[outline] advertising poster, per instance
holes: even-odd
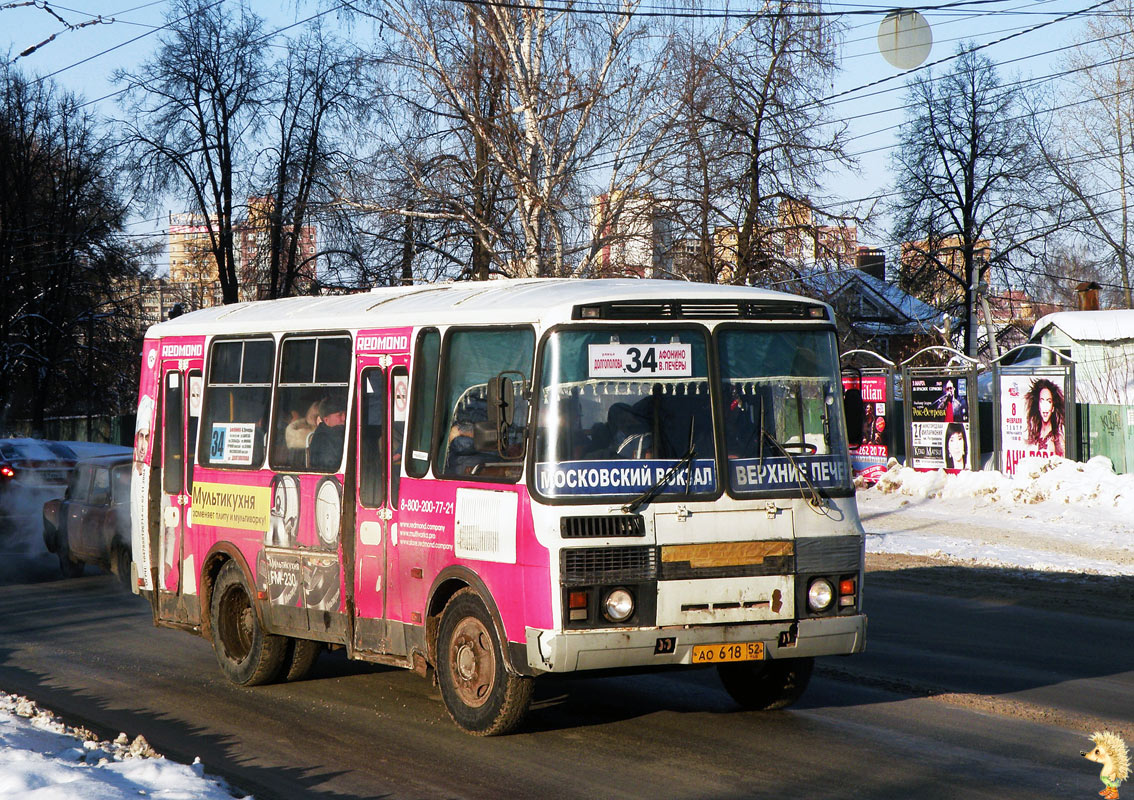
[[[910,460],[913,468],[919,470],[945,469],[948,473],[972,469],[972,455],[969,451],[970,434],[969,397],[969,379],[965,376],[918,376],[910,378],[911,430],[911,445]]]
[[[861,444],[849,446],[853,476],[864,478],[867,483],[874,483],[885,473],[887,461],[890,457],[891,421],[887,417],[888,375],[843,376],[843,391],[858,388],[861,392],[864,410]]]
[[[1000,470],[1006,474],[1013,475],[1020,460],[1029,457],[1065,456],[1066,420],[1066,377],[1061,375],[1001,375],[999,379],[1000,405]]]

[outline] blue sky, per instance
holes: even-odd
[[[57,83],[94,101],[116,91],[110,77],[116,68],[134,68],[152,53],[159,39],[154,29],[163,23],[169,0],[69,0],[66,6],[51,4],[49,8],[70,25],[85,23],[101,15],[106,22],[72,30],[41,6],[0,8],[0,46],[23,71],[41,76],[54,72]],[[884,193],[891,187],[887,155],[904,114],[901,108],[904,96],[902,72],[888,64],[877,50],[877,29],[888,9],[871,4],[840,3],[827,9],[846,11],[880,10],[872,13],[844,17],[847,27],[841,50],[843,70],[825,96],[839,96],[829,104],[831,115],[848,119],[851,152],[860,156],[861,168],[857,174],[841,171],[830,175],[825,194],[852,202]],[[1003,78],[1047,75],[1058,71],[1061,53],[1041,55],[1066,44],[1083,28],[1081,16],[1027,33],[1026,29],[1092,5],[1098,0],[1004,0],[981,5],[925,12],[935,39],[928,63],[952,54],[961,38],[987,46],[982,52],[1002,66]],[[278,4],[252,1],[253,10],[266,17],[273,29],[307,17],[321,8],[310,3],[281,9]],[[161,231],[165,224],[164,214],[149,220],[136,219],[132,225],[133,232]],[[95,104],[104,115],[113,116],[117,111],[112,97]],[[20,52],[54,34],[56,38],[26,57],[17,57]],[[701,8],[719,8],[724,0],[706,0]],[[863,244],[874,244],[868,234],[859,236]],[[1006,42],[994,42],[1018,34]],[[0,0],[0,7],[13,1]]]

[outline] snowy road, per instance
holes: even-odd
[[[1047,594],[1041,581],[1023,598],[1031,573],[944,566],[880,557],[868,578],[869,646],[864,656],[822,661],[808,694],[790,711],[754,715],[737,711],[710,670],[592,679],[555,679],[539,682],[531,719],[521,734],[489,741],[464,736],[449,722],[434,688],[411,673],[350,663],[332,653],[321,658],[311,681],[250,689],[235,688],[221,677],[208,644],[183,633],[152,628],[148,608],[139,598],[122,594],[111,576],[0,585],[0,688],[28,696],[110,740],[120,731],[143,735],[158,751],[189,764],[198,755],[207,769],[259,799],[392,797],[703,798],[813,796],[880,798],[1061,798],[1094,795],[1097,771],[1077,756],[1097,723],[1134,730],[1134,622],[1051,611],[1032,601]],[[981,576],[970,587],[957,572]]]
[[[25,694],[110,741],[122,730],[187,764],[199,755],[207,769],[261,800],[276,798],[463,797],[782,797],[1056,798],[1097,796],[1097,769],[1077,756],[1092,730],[1109,726],[1134,741],[1134,558],[1128,521],[1134,518],[1134,487],[1100,469],[1054,465],[1031,479],[1013,482],[997,475],[894,475],[889,490],[859,493],[870,553],[864,598],[870,619],[867,653],[851,658],[822,660],[804,700],[788,711],[754,715],[736,711],[711,671],[540,681],[530,723],[517,735],[487,742],[462,735],[451,725],[432,686],[411,674],[347,662],[334,654],[323,656],[311,681],[246,690],[221,679],[208,644],[179,632],[153,629],[145,602],[120,592],[110,575],[58,581],[53,560],[32,546],[0,559],[0,690]],[[148,790],[155,796],[194,797],[188,784],[162,794],[160,781]],[[45,794],[27,777],[28,797],[86,797],[78,792]]]

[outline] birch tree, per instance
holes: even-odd
[[[393,72],[390,93],[398,107],[393,121],[415,119],[422,125],[411,147],[402,148],[401,173],[416,190],[419,203],[392,211],[424,220],[456,222],[466,230],[471,277],[483,278],[492,273],[520,276],[563,275],[586,267],[587,194],[578,187],[597,162],[612,185],[632,184],[649,153],[634,136],[645,128],[654,73],[648,60],[638,61],[646,30],[631,16],[638,0],[624,0],[609,14],[585,14],[573,5],[448,3],[441,0],[393,0],[373,12],[394,35],[384,66]],[[571,263],[575,252],[582,253],[581,262]]]

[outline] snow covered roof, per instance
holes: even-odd
[[[1031,341],[1037,341],[1045,331],[1055,326],[1073,340],[1078,341],[1106,342],[1134,339],[1134,310],[1126,309],[1113,310],[1056,312],[1043,317],[1035,323],[1031,336]]]
[[[859,269],[845,269],[837,271],[816,270],[801,275],[801,281],[807,289],[822,297],[832,300],[848,291],[855,291],[871,301],[882,310],[889,309],[899,323],[860,320],[852,321],[855,328],[876,333],[915,333],[927,330],[941,318],[941,312],[892,284]]]
[[[239,303],[202,309],[152,327],[149,336],[174,336],[207,328],[210,333],[233,333],[284,326],[297,330],[327,329],[348,326],[414,326],[429,320],[451,323],[514,323],[569,319],[574,306],[621,301],[668,302],[715,302],[810,301],[805,298],[759,288],[650,279],[518,279],[480,282],[458,282],[401,287],[383,287],[352,295],[323,297],[296,297],[270,301]]]

